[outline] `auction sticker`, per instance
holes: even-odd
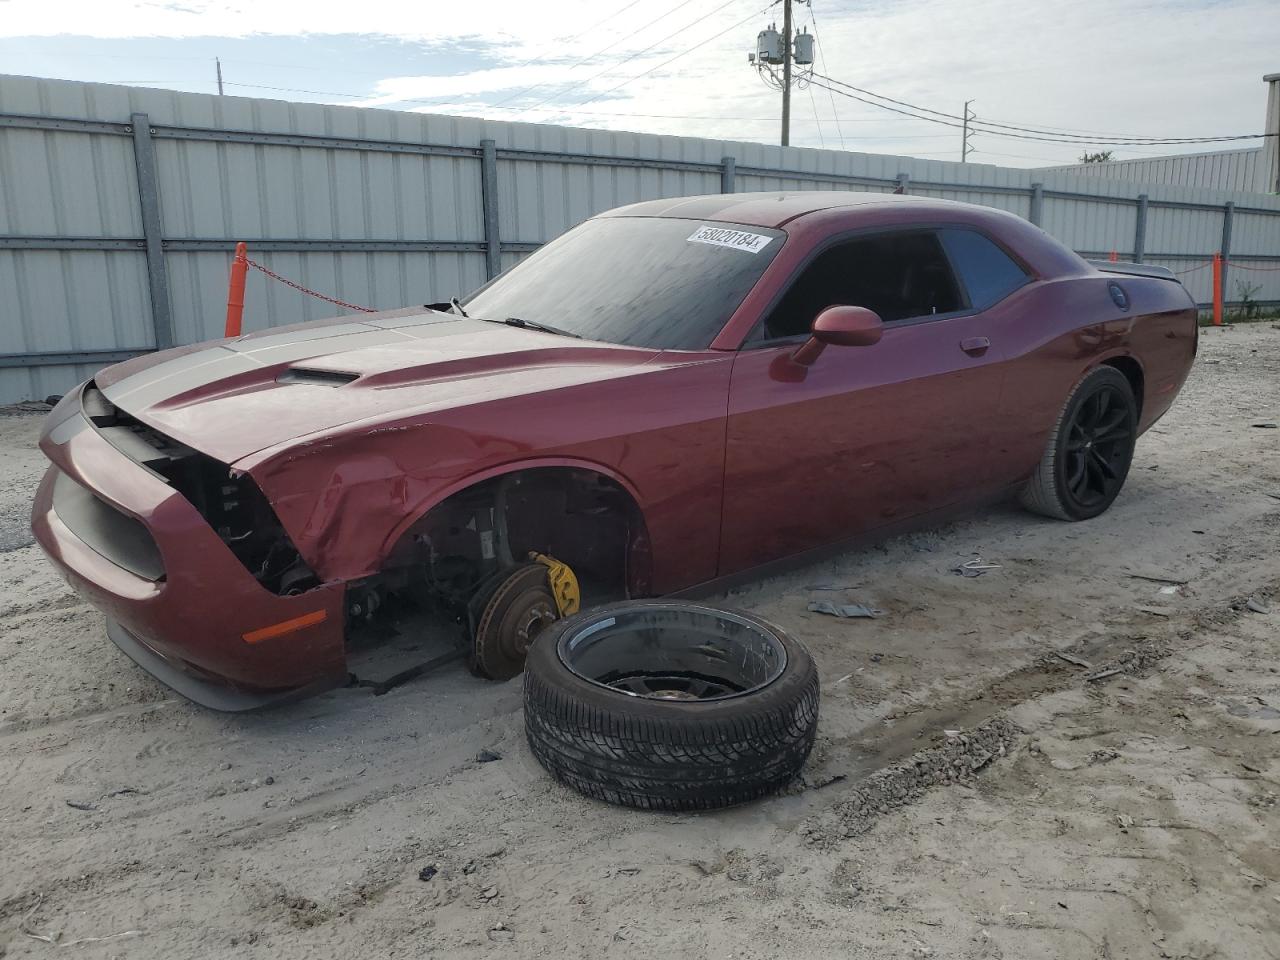
[[[774,239],[770,236],[726,228],[703,226],[688,238],[688,242],[702,243],[741,250],[755,254],[765,248]]]

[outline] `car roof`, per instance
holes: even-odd
[[[600,214],[607,217],[656,217],[719,221],[775,228],[804,215],[836,208],[862,208],[894,206],[909,208],[914,212],[925,212],[932,209],[942,215],[953,217],[961,210],[972,210],[972,205],[932,198],[867,191],[787,191],[722,194],[650,200],[622,207]]]

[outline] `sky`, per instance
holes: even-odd
[[[623,130],[777,143],[781,97],[747,60],[759,30],[782,18],[781,0],[414,0],[362,0],[344,3],[301,0],[0,0],[0,72],[217,93],[214,58],[221,58],[226,94]],[[951,124],[967,99],[979,121],[1083,133],[1091,137],[1210,137],[1262,133],[1266,74],[1280,72],[1280,0],[896,0],[795,0],[795,24],[817,36],[819,81],[793,90],[791,144],[958,161],[962,132]],[[1022,167],[1074,163],[1085,149],[1112,149],[1116,159],[1257,146],[1259,140],[1183,146],[1097,146],[982,134],[972,135],[970,161]],[[852,98],[847,84],[926,109],[938,123],[902,115]]]

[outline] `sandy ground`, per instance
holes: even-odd
[[[41,468],[33,413],[0,419],[0,955],[126,957],[703,957],[1280,958],[1280,432],[1250,426],[1280,420],[1280,327],[1260,324],[1206,333],[1196,371],[1174,410],[1141,441],[1127,490],[1104,518],[1075,526],[1033,518],[1010,506],[761,583],[725,599],[776,620],[810,646],[819,664],[824,692],[818,744],[802,781],[786,796],[715,815],[653,815],[605,807],[555,785],[531,758],[523,741],[519,683],[484,683],[455,668],[380,696],[349,689],[264,715],[222,716],[186,704],[146,677],[103,638],[101,618],[67,589],[31,544],[24,515]],[[820,583],[887,611],[877,620],[838,621],[805,612]],[[976,579],[958,577],[949,569],[975,554],[1002,566]],[[1133,573],[1189,581],[1173,593]]]

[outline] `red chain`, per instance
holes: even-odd
[[[245,258],[248,265],[261,272],[267,276],[303,293],[338,306],[366,313],[376,313],[375,309],[357,305],[314,291],[278,274],[249,258]],[[1223,262],[1238,269],[1266,272],[1280,271],[1280,267],[1245,266],[1234,261]],[[1212,261],[1207,261],[1183,270],[1170,271],[1175,275],[1183,275],[1195,272],[1211,265]]]
[[[1271,272],[1280,271],[1280,266],[1273,267],[1257,266],[1246,266],[1235,261],[1230,261],[1230,265],[1234,268],[1249,271]]]
[[[247,264],[269,277],[297,290],[303,293],[339,306],[366,313],[376,313],[374,309],[353,304],[315,291],[305,287],[274,272],[251,259],[245,257]]]

